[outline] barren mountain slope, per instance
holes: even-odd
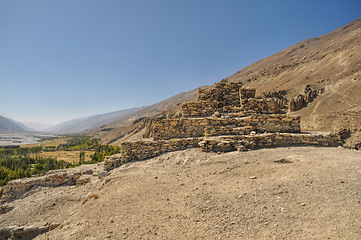
[[[122,119],[127,118],[133,113],[145,108],[141,107],[139,108],[125,109],[123,110],[112,112],[101,114],[93,115],[88,117],[70,120],[51,127],[45,130],[49,132],[64,133],[77,133],[102,126],[103,125],[117,121]]]
[[[109,176],[100,179],[93,177],[90,182],[80,186],[65,186],[53,188],[41,187],[32,189],[24,198],[12,202],[13,209],[7,213],[0,215],[0,227],[19,226],[25,227],[50,223],[54,226],[61,224],[50,232],[40,235],[35,239],[233,239],[361,239],[361,206],[360,202],[361,186],[361,152],[342,148],[308,147],[286,147],[242,152],[233,152],[224,154],[206,153],[193,149],[169,153],[146,161],[128,163],[112,171]]]
[[[251,65],[228,77],[229,81],[241,81],[245,87],[257,87],[257,93],[272,91],[287,90],[287,98],[293,98],[303,91],[307,84],[311,85],[312,89],[326,88],[323,93],[305,108],[294,113],[301,116],[301,124],[304,131],[310,130],[315,131],[331,131],[343,127],[349,127],[354,130],[354,135],[361,135],[361,18],[328,34],[315,38],[306,40]],[[141,138],[142,134],[141,129],[144,124],[132,125],[133,121],[140,117],[153,116],[165,110],[179,109],[180,103],[194,99],[196,95],[196,90],[187,93],[183,93],[154,105],[132,115],[130,119],[126,119],[103,128],[108,131],[98,129],[91,132],[98,133],[98,137],[102,138],[105,143],[117,144],[124,140]]]
[[[329,131],[341,127],[348,127],[361,129],[361,19],[358,19],[328,34],[301,42],[278,53],[257,62],[245,68],[229,77],[230,81],[242,81],[246,87],[254,87],[261,91],[268,91],[289,90],[288,96],[293,97],[302,92],[306,85],[310,84],[313,89],[318,89],[325,88],[325,92],[306,108],[294,113],[300,115],[302,120],[302,126],[304,130]]]

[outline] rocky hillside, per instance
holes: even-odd
[[[361,18],[360,18],[328,34],[315,38],[303,41],[280,52],[259,61],[243,69],[228,77],[229,81],[241,81],[245,87],[256,87],[258,93],[271,92],[285,90],[286,96],[289,100],[295,97],[304,91],[306,85],[310,85],[312,89],[317,90],[324,89],[320,95],[305,107],[294,113],[301,116],[302,131],[331,131],[343,127],[350,127],[353,131],[353,136],[361,136],[361,30]],[[129,118],[91,132],[103,139],[106,143],[118,144],[122,141],[141,137],[146,123],[141,118],[155,116],[165,110],[172,110],[176,113],[181,103],[195,98],[196,90],[187,93],[183,93],[147,108],[133,114]]]
[[[284,50],[267,58],[261,60],[239,71],[228,78],[230,81],[240,81],[247,87],[256,87],[260,92],[287,90],[287,96],[291,98],[302,92],[306,85],[310,85],[314,89],[325,89],[324,93],[322,94],[306,107],[295,113],[300,115],[302,120],[304,130],[324,131],[329,131],[342,126],[345,126],[358,129],[361,128],[361,18],[328,34],[315,38],[306,40]]]

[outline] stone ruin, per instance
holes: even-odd
[[[166,117],[153,119],[148,122],[144,140],[129,141],[121,143],[120,153],[107,157],[104,164],[105,170],[110,170],[130,161],[147,159],[167,152],[192,148],[200,148],[204,151],[213,152],[243,151],[263,147],[280,146],[303,145],[338,146],[344,141],[339,134],[321,134],[301,133],[300,122],[300,117],[287,114],[287,101],[282,97],[286,94],[281,91],[274,93],[267,93],[257,98],[255,89],[242,88],[241,82],[228,82],[226,78],[208,89],[198,89],[198,97],[197,101],[182,103],[182,116],[175,118]],[[310,98],[314,98],[318,94],[308,89],[307,93]]]
[[[150,120],[146,125],[146,132],[144,140],[122,142],[120,153],[107,157],[104,162],[104,170],[108,171],[130,161],[142,160],[157,156],[163,153],[191,148],[199,148],[203,151],[214,152],[245,151],[262,147],[301,145],[337,146],[342,145],[344,139],[350,132],[342,132],[335,134],[321,134],[301,133],[300,122],[300,117],[287,114],[287,99],[284,98],[285,92],[265,93],[260,97],[256,98],[254,89],[242,88],[240,83],[229,82],[225,79],[215,84],[211,89],[198,89],[198,101],[183,103],[181,116],[176,118],[164,117]],[[54,187],[68,185],[74,185],[78,186],[87,183],[94,174],[91,169],[65,169],[53,171],[31,178],[20,179],[11,181],[5,186],[0,189],[0,215],[10,211],[13,207],[10,202],[22,197],[31,189],[38,187]],[[60,225],[56,223],[35,223],[29,226],[18,226],[0,227],[0,239],[31,239],[42,233],[49,231]],[[305,94],[290,102],[289,110],[294,111],[316,98],[318,93],[306,88]],[[98,173],[98,179],[106,176],[107,172],[102,171]]]

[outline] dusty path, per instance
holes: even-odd
[[[361,239],[361,152],[342,148],[300,147],[255,150],[248,152],[234,152],[223,154],[204,153],[194,149],[170,153],[143,162],[129,163],[112,171],[110,175],[100,180],[96,180],[79,187],[42,188],[23,199],[14,201],[14,209],[0,216],[0,226],[18,225],[22,226],[40,222],[61,223],[59,227],[47,233],[40,235],[35,239]]]

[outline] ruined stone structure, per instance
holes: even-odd
[[[225,79],[208,89],[198,89],[198,101],[182,103],[182,116],[178,118],[163,118],[153,119],[147,126],[147,139],[121,143],[121,149],[120,153],[107,158],[104,164],[105,170],[110,170],[132,160],[142,160],[157,156],[163,153],[190,148],[200,148],[204,151],[224,152],[237,150],[241,151],[253,149],[260,147],[298,145],[338,146],[342,144],[342,136],[335,134],[318,134],[300,133],[300,118],[296,116],[290,116],[281,111],[285,101],[280,97],[285,94],[281,91],[276,97],[269,93],[260,98],[256,98],[256,89],[241,88],[241,83],[229,82]]]
[[[231,136],[209,137],[200,142],[199,145],[203,151],[208,152],[218,152],[241,151],[250,150],[262,147],[287,146],[302,145],[334,146],[338,146],[342,144],[342,140],[339,135],[335,134],[308,134],[280,133],[265,133],[263,134],[255,134],[247,135]]]
[[[249,111],[249,114],[258,113],[279,113],[280,107],[276,99],[270,98],[255,98],[255,89],[249,89],[241,88],[241,83],[228,82],[225,78],[221,82],[214,84],[214,88],[208,89],[198,89],[198,101],[194,102],[187,102],[182,104],[182,111],[183,117],[204,117],[213,115],[215,113],[236,113]]]
[[[245,115],[234,115],[226,117],[221,117],[215,116],[200,118],[190,118],[168,119],[160,119],[153,121],[151,128],[151,136],[155,140],[176,138],[195,137],[226,135],[239,135],[248,134],[253,131],[260,132],[300,132],[300,117],[288,116],[281,114],[270,114],[266,115],[260,114],[253,114],[251,115],[247,114]]]

